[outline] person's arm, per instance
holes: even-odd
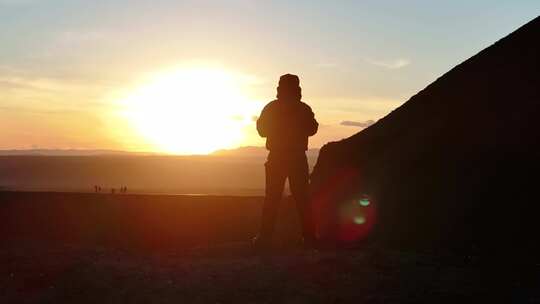
[[[319,124],[318,123],[315,118],[314,114],[311,108],[308,105],[308,110],[309,114],[308,115],[309,119],[308,120],[308,124],[306,130],[308,134],[308,136],[312,136],[316,134],[317,133]]]
[[[265,107],[261,112],[261,113],[258,119],[257,118],[256,127],[258,132],[261,137],[267,137],[268,133],[268,129],[267,114],[267,107]]]

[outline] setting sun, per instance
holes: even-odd
[[[245,128],[252,123],[253,117],[260,109],[260,103],[248,99],[242,89],[242,78],[225,70],[206,68],[183,68],[167,72],[153,78],[147,83],[136,89],[121,102],[125,109],[124,115],[133,129],[158,151],[177,154],[206,154],[218,149],[231,148],[240,145],[245,138]]]

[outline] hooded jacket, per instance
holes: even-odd
[[[314,117],[314,114],[310,106],[303,102],[298,100],[285,100],[277,99],[267,104],[262,111],[257,121],[257,131],[261,137],[266,137],[266,147],[269,151],[286,153],[303,152],[307,150],[308,146],[308,137],[316,134],[318,128],[318,124]]]

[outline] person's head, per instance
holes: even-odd
[[[277,88],[277,99],[282,100],[300,101],[302,96],[301,95],[301,88],[299,85],[299,76],[290,74],[286,74],[281,76],[279,80],[279,84]]]

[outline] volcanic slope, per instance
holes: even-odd
[[[366,193],[372,196],[378,207],[377,225],[371,236],[376,240],[398,247],[421,248],[483,249],[511,251],[517,249],[540,251],[540,242],[535,235],[540,229],[540,203],[538,192],[538,178],[540,166],[540,16],[453,68],[385,117],[366,129],[342,141],[329,143],[322,148],[312,176],[312,190],[316,198],[338,205],[342,202]],[[353,170],[356,174],[340,186],[334,187],[343,172]]]

